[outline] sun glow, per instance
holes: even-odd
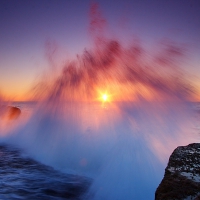
[[[96,97],[98,97],[94,100],[101,102],[104,106],[104,104],[111,103],[113,100],[113,94],[110,90],[109,92],[108,89],[97,89],[96,93]]]
[[[109,100],[108,99],[108,95],[107,94],[103,94],[102,96],[102,100],[105,101]]]

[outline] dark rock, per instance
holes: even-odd
[[[194,144],[190,144],[187,146],[181,146],[175,149],[169,159],[168,165],[165,170],[165,174],[163,179],[159,186],[158,187],[155,194],[155,200],[200,200],[200,143],[192,143]]]

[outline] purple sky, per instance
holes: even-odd
[[[58,50],[56,57],[58,62],[83,52],[84,47],[89,48],[91,44],[89,29],[89,11],[92,0],[33,0],[0,0],[0,92],[5,93],[11,97],[16,97],[24,94],[32,85],[34,81],[49,65],[45,54],[45,42],[54,40]],[[122,41],[127,43],[133,38],[138,38],[144,47],[151,51],[160,41],[167,38],[183,45],[187,48],[187,57],[184,68],[196,76],[194,78],[195,84],[200,86],[200,4],[200,0],[116,0],[95,0],[99,5],[102,15],[106,20],[106,30],[111,37],[118,38]]]

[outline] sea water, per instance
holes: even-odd
[[[194,90],[187,75],[178,64],[181,63],[182,50],[180,46],[172,42],[164,44],[162,49],[158,51],[158,55],[149,56],[139,44],[131,44],[127,47],[117,41],[101,37],[97,39],[93,49],[85,51],[74,60],[67,61],[58,69],[46,74],[36,85],[33,98],[40,101],[36,104],[14,104],[21,108],[22,112],[18,119],[10,119],[5,113],[1,114],[0,133],[0,140],[4,143],[1,150],[2,154],[14,159],[11,148],[19,148],[22,153],[17,154],[16,162],[25,154],[25,158],[32,158],[31,162],[21,162],[31,166],[32,161],[41,163],[45,166],[43,172],[47,170],[48,166],[68,176],[82,177],[84,181],[80,183],[82,189],[73,188],[75,196],[63,196],[63,191],[55,179],[48,181],[51,173],[44,176],[37,169],[37,173],[33,172],[29,166],[27,171],[17,169],[24,169],[24,165],[8,165],[8,170],[11,166],[15,172],[16,182],[19,178],[21,183],[12,185],[13,181],[12,176],[3,176],[6,180],[0,188],[4,188],[6,181],[11,192],[2,190],[5,199],[19,198],[30,199],[24,192],[21,196],[17,196],[15,191],[27,186],[26,180],[32,172],[35,178],[32,184],[32,192],[38,193],[38,198],[43,199],[41,191],[49,191],[47,199],[76,198],[95,200],[153,200],[155,191],[162,179],[170,155],[176,147],[199,141],[199,108],[194,109],[193,103],[188,103],[194,96]],[[42,185],[35,184],[41,180],[48,180],[44,190]],[[53,181],[57,185],[54,191],[47,189]],[[64,185],[71,181],[58,178]],[[6,157],[1,157],[3,164]],[[108,99],[102,98],[106,94]]]
[[[19,118],[9,124],[20,122],[1,136],[1,184],[0,197],[4,199],[106,199],[142,199],[140,200],[153,199],[155,191],[163,177],[165,168],[167,164],[169,156],[176,147],[182,145],[186,145],[192,142],[199,142],[198,106],[191,104],[178,102],[152,103],[144,101],[139,103],[128,102],[106,103],[80,103],[65,102],[50,110],[46,107],[44,102],[39,104],[33,103],[15,103],[12,105],[21,107],[22,114]]]

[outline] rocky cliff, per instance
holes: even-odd
[[[200,200],[200,143],[192,143],[194,144],[190,144],[187,146],[181,146],[175,149],[169,159],[168,165],[165,170],[165,174],[163,179],[159,186],[158,187],[155,194],[155,200]]]

